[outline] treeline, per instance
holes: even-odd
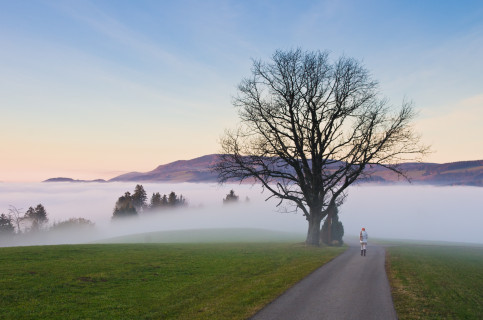
[[[31,207],[24,213],[22,209],[18,209],[14,206],[10,206],[8,210],[8,214],[2,213],[0,216],[0,233],[5,234],[9,234],[27,232],[36,231],[41,230],[48,221],[47,212],[45,208],[42,204],[38,204],[35,208]]]
[[[93,227],[94,223],[87,219],[81,218],[71,218],[63,221],[55,222],[51,225],[47,224],[49,220],[47,211],[42,204],[39,204],[35,207],[29,207],[26,212],[14,206],[10,206],[7,213],[0,214],[0,235],[26,234],[36,232],[54,231],[68,228],[89,227]]]
[[[181,195],[179,196],[173,191],[167,195],[165,194],[162,195],[158,192],[152,194],[149,203],[147,201],[148,199],[146,191],[142,185],[137,184],[132,194],[128,191],[123,194],[116,202],[113,212],[112,219],[136,216],[141,213],[156,211],[166,209],[170,209],[187,205],[187,200]]]
[[[239,199],[239,198],[238,194],[237,196],[234,190],[232,189],[226,196],[223,200],[223,204],[233,204],[238,203]],[[248,196],[246,196],[245,201],[246,203],[250,202],[250,200]]]

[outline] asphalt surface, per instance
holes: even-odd
[[[339,320],[348,319],[357,319],[361,320],[370,319],[386,320],[397,319],[391,296],[390,289],[385,269],[385,251],[382,246],[368,245],[366,256],[360,256],[360,248],[357,244],[353,244],[342,254],[317,270],[291,288],[251,318],[255,320],[278,319],[296,320],[329,319]]]

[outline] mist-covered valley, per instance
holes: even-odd
[[[168,194],[172,191],[187,198],[188,206],[175,209],[140,213],[137,218],[112,220],[113,209],[117,199],[127,191],[133,192],[136,183],[0,183],[0,213],[7,214],[11,205],[24,212],[30,207],[41,203],[47,211],[50,225],[72,218],[85,218],[95,223],[95,229],[45,233],[41,236],[23,235],[23,241],[15,242],[2,240],[1,246],[93,242],[122,236],[161,231],[230,229],[260,229],[300,236],[300,241],[304,240],[307,224],[301,213],[284,212],[283,208],[276,208],[277,201],[273,199],[265,201],[269,194],[256,185],[189,183],[172,184],[150,183],[143,184],[149,199],[153,193]],[[483,243],[481,228],[483,224],[483,188],[473,187],[389,186],[366,185],[350,187],[346,202],[339,209],[339,217],[344,226],[346,238],[356,237],[361,227],[365,227],[372,238],[423,240],[477,243]],[[223,205],[223,200],[232,188],[240,198],[236,205]],[[246,233],[247,238],[253,237],[253,233]]]

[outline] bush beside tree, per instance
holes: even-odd
[[[83,218],[70,218],[70,219],[58,222],[54,222],[50,229],[54,231],[58,230],[71,229],[78,229],[83,228],[81,229],[91,228],[95,226],[95,224],[91,221],[87,219]]]
[[[338,213],[338,209],[336,209],[335,213],[332,218],[331,223],[329,217],[326,218],[322,226],[321,231],[321,241],[328,245],[342,245],[343,243],[344,228],[342,222],[339,221]],[[331,231],[329,234],[329,223],[331,226]],[[329,238],[330,235],[330,240]]]

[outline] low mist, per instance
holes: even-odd
[[[24,237],[21,243],[1,240],[0,246],[11,245],[58,244],[67,243],[83,243],[142,233],[162,231],[210,229],[260,229],[283,232],[300,235],[300,240],[304,240],[307,224],[301,213],[280,212],[276,207],[277,200],[264,201],[270,193],[261,193],[260,185],[227,185],[183,183],[179,184],[143,183],[149,199],[154,191],[165,195],[172,191],[187,198],[188,206],[166,211],[140,213],[139,217],[120,221],[111,221],[113,209],[117,199],[127,191],[133,192],[136,183],[43,183],[23,184],[0,183],[0,213],[8,213],[9,204],[24,211],[41,203],[47,211],[50,224],[73,218],[85,218],[95,223],[95,228],[75,232],[71,230],[34,234]],[[471,187],[437,187],[408,185],[410,186],[359,186],[350,188],[348,197],[339,210],[339,216],[344,226],[346,238],[356,237],[361,227],[365,227],[371,238],[401,239],[483,243],[481,228],[483,224],[483,188]],[[238,204],[223,205],[223,200],[232,188],[239,197]]]

